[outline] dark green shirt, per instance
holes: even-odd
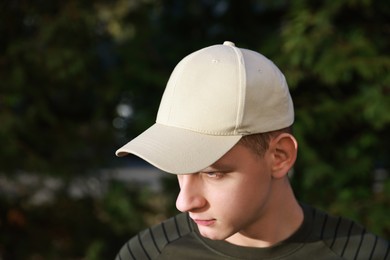
[[[196,225],[187,214],[182,213],[140,233],[125,244],[117,255],[116,260],[142,259],[167,259],[172,260],[181,259],[185,260],[198,259],[207,260],[216,259],[308,259],[365,259],[388,259],[390,248],[389,242],[369,233],[362,227],[349,220],[339,217],[334,217],[304,204],[304,221],[300,228],[290,238],[271,247],[265,248],[257,248],[237,246],[224,241],[211,240],[201,236]]]

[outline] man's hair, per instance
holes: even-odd
[[[241,144],[252,150],[254,153],[261,157],[263,157],[265,153],[268,149],[269,147],[269,143],[271,139],[283,133],[287,133],[292,134],[292,126],[278,130],[262,133],[255,134],[244,136],[240,139],[239,144]]]

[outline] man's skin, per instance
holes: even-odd
[[[178,175],[180,190],[176,203],[177,208],[183,212],[189,212],[190,217],[194,220],[203,236],[211,239],[224,240],[236,245],[255,247],[269,247],[287,238],[297,230],[303,221],[303,212],[294,195],[289,182],[287,174],[295,162],[297,154],[297,142],[293,136],[287,133],[281,133],[270,140],[269,148],[262,157],[249,148],[239,143],[235,146],[214,164],[195,174],[186,174]]]

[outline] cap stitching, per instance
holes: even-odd
[[[198,128],[192,128],[184,125],[174,124],[176,125],[170,124],[158,123],[167,126],[174,127],[187,130],[196,132],[201,133],[213,135],[230,136],[241,136],[248,133],[241,133],[237,131],[222,132],[212,131],[208,131]]]

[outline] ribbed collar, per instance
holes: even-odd
[[[301,203],[304,214],[304,219],[299,229],[287,239],[277,244],[267,248],[245,247],[234,245],[222,240],[210,240],[200,235],[197,225],[192,220],[191,222],[192,228],[195,230],[196,236],[200,241],[205,246],[216,253],[227,258],[249,259],[247,260],[256,259],[269,259],[285,257],[293,253],[303,246],[309,240],[310,232],[311,232],[314,220],[314,214],[315,210],[309,206]]]

